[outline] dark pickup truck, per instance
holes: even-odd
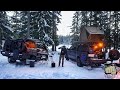
[[[67,58],[71,59],[72,60],[77,62],[77,66],[81,66],[79,67],[84,66],[89,66],[87,65],[94,66],[100,66],[102,64],[106,63],[107,60],[105,60],[105,56],[104,53],[100,52],[102,53],[98,55],[97,53],[97,55],[93,52],[94,53],[90,53],[89,48],[89,44],[77,44],[79,45],[75,44],[77,45],[73,45],[68,49],[67,50]]]
[[[47,61],[48,59],[48,50],[47,46],[46,46],[37,39],[19,39],[13,40],[7,39],[5,42],[5,43],[1,52],[2,55],[8,57],[8,62],[10,63],[14,63],[17,61],[15,60],[20,60],[22,62],[31,61],[29,60],[38,61],[44,60]]]
[[[71,47],[67,50],[68,54],[68,58],[72,59],[72,60],[76,61],[78,66],[88,65],[92,66],[93,65],[97,65],[97,66],[101,65],[101,64],[106,62],[108,60],[105,60],[105,52],[104,54],[105,50],[105,45],[106,47],[105,41],[105,37],[104,32],[102,29],[101,31],[99,27],[88,26],[90,27],[82,26],[81,26],[79,34],[79,36],[78,40],[73,42]]]

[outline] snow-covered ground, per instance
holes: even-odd
[[[64,65],[64,67],[58,67],[58,63],[59,57],[58,51],[57,53],[56,51],[53,57],[54,62],[55,60],[56,66],[57,67],[53,68],[51,66],[51,62],[50,58],[47,65],[47,62],[46,64],[42,64],[39,62],[38,61],[35,65],[35,67],[29,67],[29,65],[23,66],[17,66],[14,64],[12,64],[8,63],[7,58],[8,57],[5,57],[0,54],[0,79],[105,79],[104,70],[101,68],[95,68],[92,70],[87,70],[87,69],[82,67],[78,67],[75,63],[73,63],[70,61],[65,60]],[[61,45],[57,47],[57,51],[58,49],[59,51],[58,47],[62,46]]]

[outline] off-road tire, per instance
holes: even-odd
[[[34,61],[30,61],[30,67],[34,67],[35,64]]]
[[[15,63],[16,61],[15,59],[14,61],[12,57],[8,57],[8,62],[11,63]]]
[[[83,65],[79,57],[78,57],[76,61],[77,62],[77,66],[82,67],[83,67]]]

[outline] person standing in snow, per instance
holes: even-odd
[[[61,51],[59,59],[59,67],[61,63],[61,58],[62,60],[62,68],[64,65],[64,60],[66,53],[67,55],[67,50],[65,46],[64,45],[61,49]]]

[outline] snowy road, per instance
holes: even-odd
[[[34,68],[30,68],[29,66],[17,66],[14,64],[9,64],[6,57],[5,57],[0,54],[0,79],[105,79],[105,78],[102,68],[96,68],[92,70],[90,70],[90,71],[84,68],[80,67],[79,67],[75,64],[69,61],[64,60],[66,61],[65,62],[64,67],[58,67],[58,59],[59,57],[58,53],[55,53],[54,57],[53,57],[56,64],[56,67],[55,68],[51,68],[50,62],[52,61],[47,62],[49,63],[47,64],[42,64],[38,62],[39,63],[36,63]]]

